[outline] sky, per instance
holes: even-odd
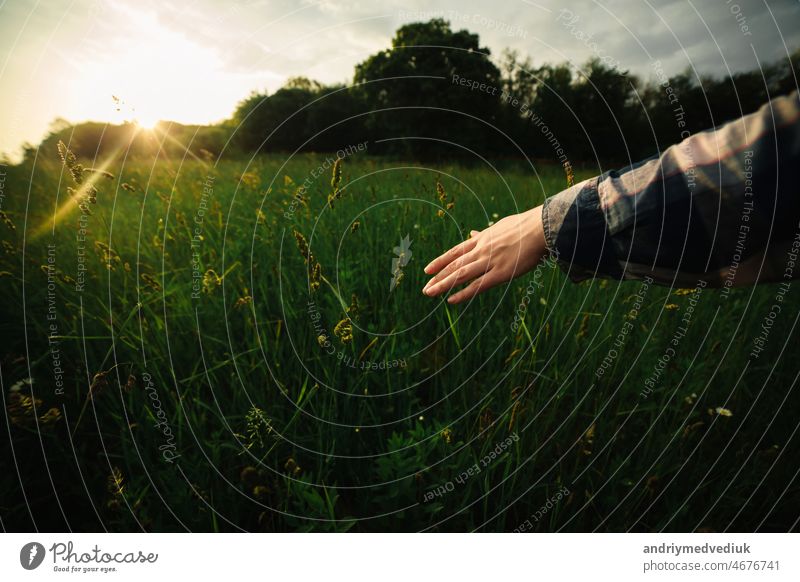
[[[146,127],[160,119],[188,123],[211,123],[230,117],[237,103],[255,90],[273,92],[291,76],[305,76],[326,83],[351,82],[354,66],[374,53],[388,47],[395,30],[403,24],[438,17],[448,19],[454,29],[465,28],[480,35],[481,43],[497,57],[506,46],[530,57],[534,65],[569,61],[578,66],[593,56],[647,78],[656,78],[654,62],[668,75],[689,69],[701,74],[725,75],[730,71],[749,70],[783,57],[800,46],[800,0],[439,0],[157,0],[0,0],[0,152],[15,154],[23,142],[38,143],[57,117],[76,123],[88,120],[115,122],[136,120]]]

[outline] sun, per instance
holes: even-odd
[[[160,120],[157,117],[148,115],[138,115],[134,120],[137,126],[142,129],[147,130],[153,130],[156,126]]]

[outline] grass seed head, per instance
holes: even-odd
[[[359,316],[359,305],[357,296],[354,292],[351,296],[351,304],[347,309],[347,313],[351,320],[357,321]]]
[[[141,278],[144,282],[145,286],[153,291],[161,291],[162,288],[160,284],[154,276],[148,273],[142,273]]]
[[[333,165],[332,171],[331,186],[334,192],[338,191],[341,182],[342,172],[342,158],[338,157],[337,158]]]
[[[352,326],[351,322],[349,318],[345,318],[338,322],[334,329],[334,333],[339,339],[343,344],[347,344],[351,342],[353,338],[352,330]]]
[[[9,216],[5,211],[0,210],[0,219],[10,230],[15,231],[16,227],[15,225]]]
[[[222,278],[212,269],[208,269],[203,277],[203,289],[205,293],[210,294],[217,288],[222,285]]]

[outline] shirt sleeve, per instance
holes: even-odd
[[[618,171],[610,171],[570,187],[545,201],[542,214],[547,247],[573,282],[595,277],[638,279],[649,277],[661,284],[692,288],[701,281],[710,286],[727,287],[798,278],[800,269],[793,269],[800,245],[800,102],[796,93],[774,99],[754,113],[711,130],[691,135],[684,131],[683,140],[660,154]]]

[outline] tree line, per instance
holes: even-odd
[[[387,154],[424,159],[439,158],[471,160],[499,156],[609,163],[636,160],[656,153],[686,136],[751,112],[771,98],[795,90],[800,49],[788,58],[751,71],[722,76],[698,76],[689,71],[667,76],[658,62],[652,63],[648,80],[613,67],[595,57],[579,67],[566,63],[534,66],[529,58],[507,49],[495,60],[487,47],[481,47],[478,35],[465,30],[454,31],[446,20],[435,19],[404,25],[396,31],[390,46],[356,65],[352,84],[325,85],[302,77],[293,78],[274,93],[254,92],[238,104],[230,120],[214,126],[189,126],[161,123],[159,129],[170,133],[170,140],[142,134],[131,124],[117,126],[95,123],[56,127],[42,144],[49,147],[64,139],[79,155],[90,157],[112,151],[123,143],[134,154],[151,152],[157,143],[165,155],[183,156],[182,147],[187,145],[192,154],[209,157],[266,152],[332,152],[367,140],[371,154]]]

